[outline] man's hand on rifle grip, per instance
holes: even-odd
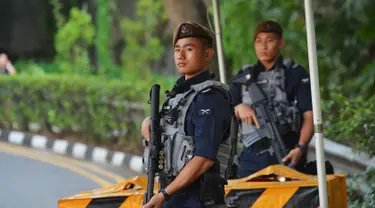
[[[258,128],[260,128],[260,125],[258,120],[256,116],[256,111],[248,105],[243,103],[238,105],[235,108],[235,113],[237,117],[241,119],[241,121],[250,125],[254,125]]]
[[[159,194],[154,195],[148,203],[141,208],[162,208],[163,204],[163,203],[165,200],[165,198],[162,193],[157,193]]]
[[[300,161],[303,155],[303,153],[300,148],[295,148],[291,150],[288,155],[283,158],[282,162],[286,163],[286,162],[290,161],[294,167],[295,166],[298,165],[298,164]]]
[[[142,127],[141,132],[142,136],[148,141],[150,141],[150,117],[146,117],[143,121],[142,123]]]

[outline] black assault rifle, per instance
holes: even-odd
[[[256,116],[258,120],[261,128],[256,130],[262,138],[266,138],[270,139],[271,146],[267,151],[271,152],[271,156],[274,152],[279,164],[285,164],[281,161],[288,153],[284,143],[279,133],[277,126],[275,125],[276,121],[275,115],[271,106],[271,102],[268,101],[268,98],[261,89],[256,82],[256,78],[255,69],[251,68],[250,72],[246,72],[241,76],[234,78],[232,82],[243,85],[248,86],[250,96],[253,102],[252,107],[256,112]],[[292,168],[292,163],[290,162],[288,166]]]
[[[148,178],[147,190],[145,194],[144,202],[145,204],[150,201],[153,196],[154,192],[154,185],[155,177],[156,173],[160,171],[159,164],[159,154],[161,150],[161,145],[160,122],[159,106],[160,98],[160,85],[156,84],[152,86],[150,93],[150,100],[149,102],[151,105],[150,132],[150,141],[148,145],[149,151],[147,172]]]

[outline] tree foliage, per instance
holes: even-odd
[[[158,25],[161,24],[167,20],[165,9],[160,1],[152,0],[143,0],[138,2],[137,3],[137,19],[133,20],[126,18],[121,21],[121,28],[123,32],[126,46],[122,56],[123,68],[128,71],[132,70],[138,77],[129,77],[130,74],[124,73],[124,78],[137,79],[143,79],[144,77],[151,76],[150,71],[151,62],[160,59],[165,52],[164,47],[161,42],[161,38],[156,36],[155,32]]]
[[[91,16],[84,12],[76,8],[72,8],[70,14],[69,19],[64,24],[60,25],[55,37],[55,47],[57,54],[54,60],[58,63],[59,71],[66,73],[76,73],[85,74],[90,73],[90,62],[87,49],[91,44],[92,46],[94,40],[95,30],[92,20]]]
[[[97,11],[96,20],[97,24],[96,29],[96,35],[95,44],[97,53],[98,63],[99,61],[98,67],[99,65],[98,73],[102,73],[106,70],[111,70],[112,66],[112,42],[111,33],[112,19],[110,6],[113,0],[97,0]]]

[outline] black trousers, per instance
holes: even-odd
[[[248,176],[271,165],[278,164],[278,162],[274,154],[272,155],[268,152],[263,151],[269,149],[270,143],[266,140],[260,140],[254,144],[249,147],[243,149],[239,155],[239,165],[237,174],[237,178],[240,178]],[[295,148],[296,145],[298,144],[299,136],[297,133],[292,132],[282,135],[283,140],[286,147],[289,151]],[[307,161],[307,153],[301,159],[298,165],[294,167],[297,171],[304,172],[304,168]],[[263,154],[258,154],[261,153]]]

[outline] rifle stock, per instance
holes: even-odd
[[[158,165],[159,157],[159,153],[161,149],[161,145],[160,122],[159,106],[160,98],[160,85],[156,84],[152,86],[150,93],[151,110],[150,125],[150,134],[149,151],[150,149],[149,155],[148,162],[149,160],[147,172],[148,177],[147,190],[145,194],[145,198],[144,203],[148,203],[153,196],[154,192],[154,186],[155,176],[159,169]]]

